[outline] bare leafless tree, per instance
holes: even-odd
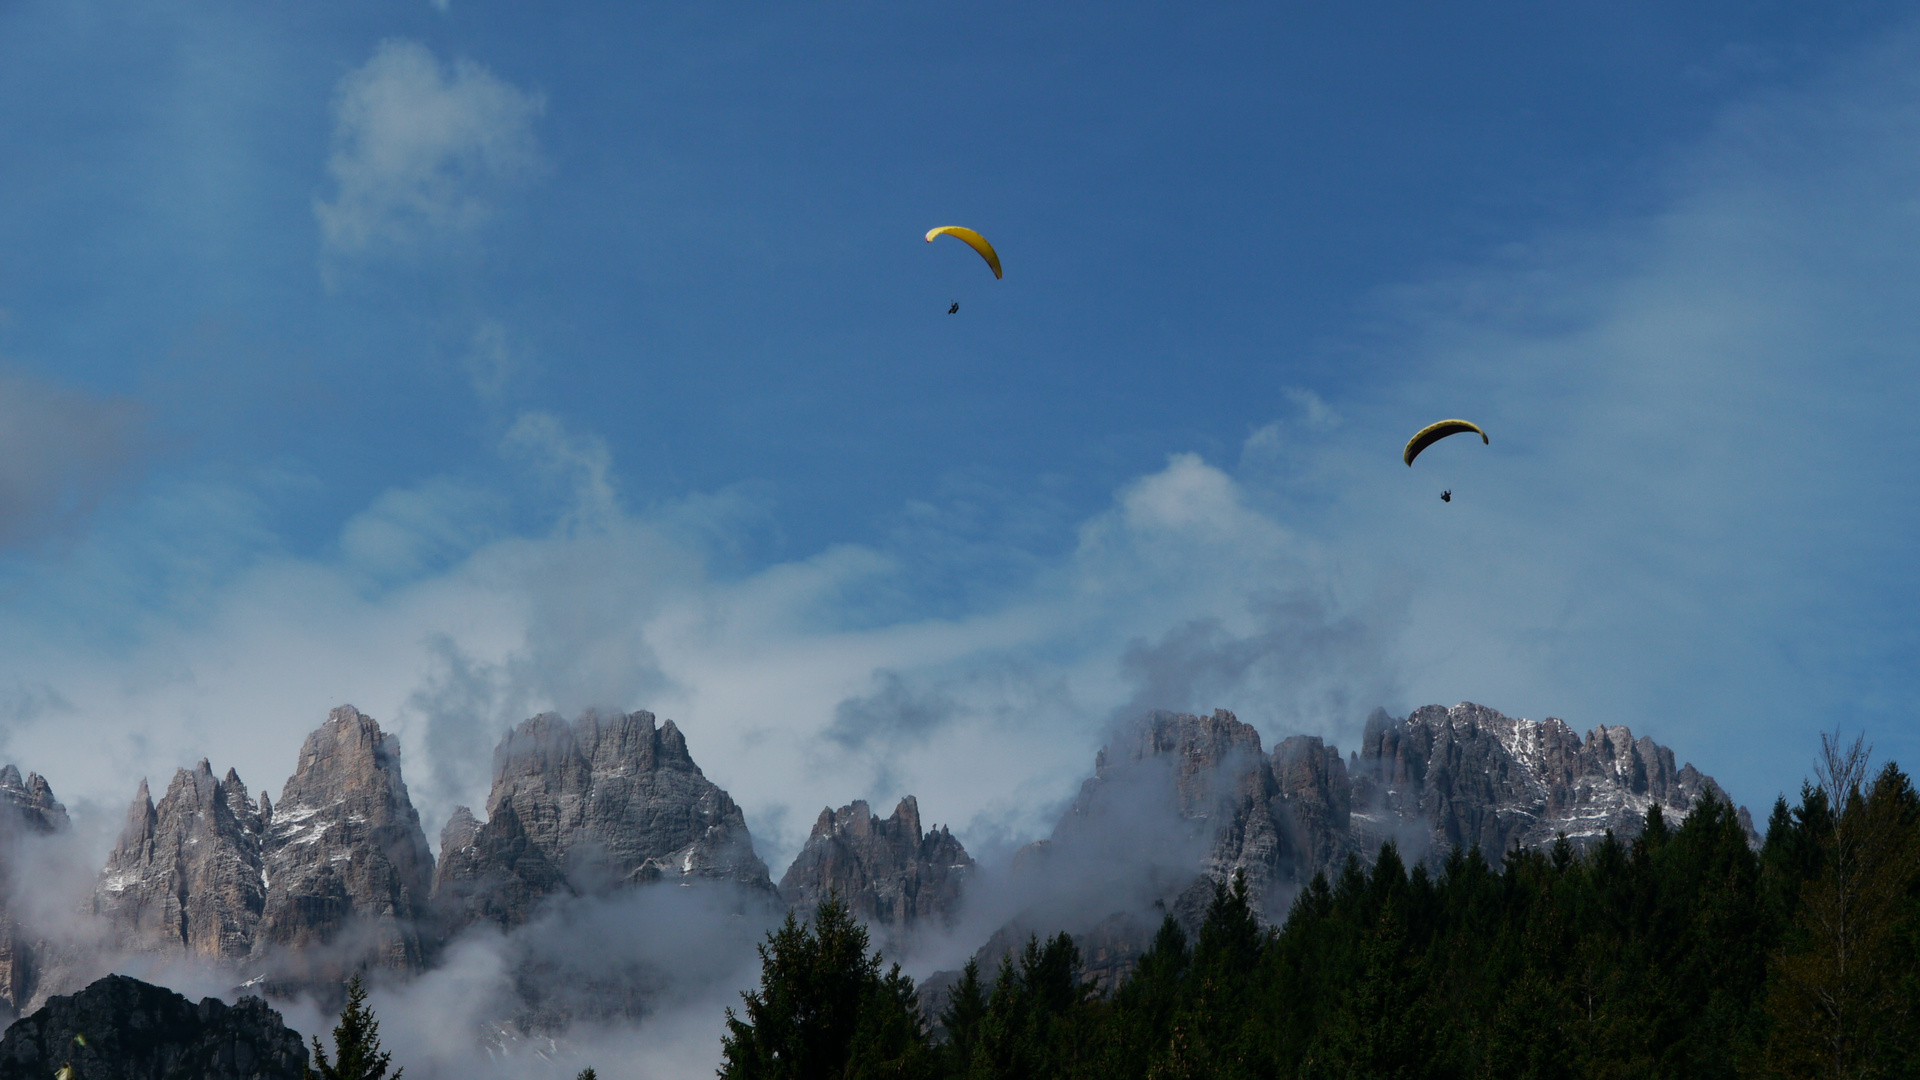
[[[1896,788],[1910,795],[1897,770],[1889,769],[1886,783],[1868,780],[1871,749],[1860,737],[1847,744],[1837,733],[1823,736],[1815,796],[1826,798],[1832,812],[1826,835],[1819,837],[1820,872],[1804,886],[1790,942],[1774,960],[1774,978],[1768,1005],[1774,1028],[1768,1057],[1773,1068],[1782,1075],[1843,1080],[1876,1075],[1875,1037],[1900,1006],[1897,973],[1890,969],[1903,896],[1913,871],[1912,828]]]

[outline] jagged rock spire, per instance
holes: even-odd
[[[226,782],[215,781],[209,763],[202,759],[193,770],[179,769],[157,807],[143,778],[129,809],[124,829],[94,888],[93,913],[106,918],[121,946],[165,954],[185,954],[220,960],[237,960],[249,954],[264,905],[261,853],[261,824],[234,772],[229,769]]]
[[[957,913],[962,888],[975,863],[945,826],[923,833],[917,800],[910,794],[901,799],[890,818],[877,819],[861,799],[839,809],[823,808],[807,842],[781,880],[780,893],[789,905],[807,913],[830,893],[836,893],[875,931],[883,948],[897,950],[919,925],[949,925]]]

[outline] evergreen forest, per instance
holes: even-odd
[[[1563,836],[1548,850],[1509,850],[1495,863],[1473,849],[1409,867],[1391,843],[1367,866],[1355,857],[1301,889],[1281,925],[1264,928],[1250,904],[1244,875],[1218,887],[1196,935],[1169,917],[1128,978],[1109,996],[1078,984],[1079,952],[1068,934],[1032,940],[989,973],[970,963],[934,1023],[919,1014],[914,982],[886,963],[843,903],[829,898],[805,921],[792,916],[761,945],[762,981],[728,1017],[720,1076],[729,1080],[853,1078],[948,1080],[1188,1080],[1192,1078],[1546,1078],[1920,1077],[1920,801],[1908,776],[1892,763],[1870,774],[1865,748],[1828,742],[1818,773],[1794,803],[1777,800],[1757,850],[1731,804],[1703,798],[1676,824],[1654,807],[1630,843],[1609,835],[1582,852]]]

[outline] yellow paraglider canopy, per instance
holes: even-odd
[[[930,243],[939,235],[943,233],[953,235],[973,248],[989,265],[997,279],[1002,278],[1002,269],[998,256],[991,244],[979,233],[971,229],[959,226],[941,226],[928,231],[925,237],[926,241]]]
[[[1459,419],[1447,419],[1427,426],[1416,433],[1406,446],[1403,456],[1406,465],[1411,466],[1415,458],[1429,445],[1451,435],[1469,431],[1482,435],[1483,445],[1490,442],[1486,433],[1476,425],[1468,421]]]

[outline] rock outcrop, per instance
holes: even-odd
[[[398,740],[351,706],[341,706],[304,741],[295,771],[283,788],[280,799],[263,817],[267,829],[262,845],[265,898],[252,955],[286,978],[336,980],[362,963],[409,970],[424,967],[435,944],[430,905],[434,860],[402,777]]]
[[[266,818],[255,808],[237,774],[230,768],[223,781],[214,778],[209,762],[203,759],[193,770],[179,769],[157,807],[143,779],[128,812],[126,824],[95,886],[91,909],[106,921],[119,947],[155,953],[189,955],[217,961],[239,961],[250,955],[267,898],[261,850]]]
[[[774,894],[766,867],[755,854],[742,813],[725,791],[708,781],[688,753],[685,738],[671,720],[659,725],[649,712],[607,715],[589,711],[571,723],[552,713],[520,723],[495,750],[493,781],[484,824],[465,808],[458,809],[444,831],[434,901],[450,931],[480,920],[510,927],[526,921],[548,896],[602,893],[623,886],[660,881],[730,882],[770,898]]]
[[[1165,913],[1197,928],[1217,883],[1245,870],[1257,909],[1280,906],[1301,867],[1286,818],[1286,801],[1257,731],[1224,709],[1207,716],[1155,711],[1122,728],[1096,757],[1095,770],[1059,820],[1049,840],[1028,846],[1015,856],[1012,886],[1026,897],[1026,907],[992,935],[974,959],[990,972],[1002,956],[1024,947],[1030,937],[1065,929],[1074,936],[1082,954],[1082,979],[1109,990],[1129,971]]]
[[[869,928],[888,955],[894,955],[920,925],[950,926],[958,910],[961,888],[974,863],[945,826],[923,833],[916,799],[910,795],[902,799],[889,819],[877,819],[863,800],[836,810],[823,808],[807,842],[781,879],[780,894],[788,904],[807,914],[830,893],[836,893]]]
[[[51,998],[41,1009],[13,1024],[0,1041],[0,1080],[43,1080],[71,1061],[75,1075],[93,1080],[301,1080],[309,1058],[299,1034],[286,1027],[280,1015],[258,997],[244,997],[232,1006],[210,997],[196,1005],[174,991],[114,974],[101,979],[74,995]],[[85,1035],[84,1046],[75,1042],[75,1035]]]

